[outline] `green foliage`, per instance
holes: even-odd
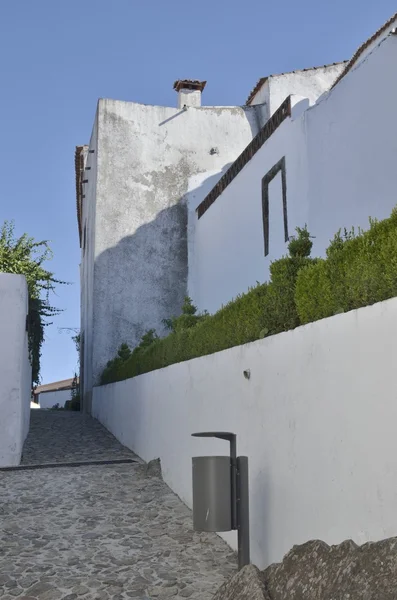
[[[397,296],[397,208],[389,218],[379,222],[371,219],[369,231],[339,231],[329,245],[326,259],[313,259],[309,257],[312,244],[307,228],[297,228],[297,236],[289,242],[289,256],[273,262],[270,267],[271,282],[255,287],[226,305],[213,315],[196,315],[196,310],[189,298],[185,299],[182,315],[167,322],[171,333],[163,339],[157,338],[152,330],[148,344],[136,347],[129,357],[104,371],[102,384],[125,379],[179,362],[206,355],[295,328],[299,325]]]
[[[130,357],[131,353],[131,351],[127,344],[126,343],[122,343],[118,351],[118,357],[121,361],[125,361],[126,360]]]
[[[80,365],[80,359],[81,341],[81,336],[80,332],[79,332],[72,336],[72,340],[75,344],[78,358],[77,361],[78,361],[78,365]]]
[[[177,329],[164,338],[155,340],[145,351],[134,350],[129,360],[125,362],[117,372],[112,372],[110,381],[120,380],[189,359],[215,352],[257,339],[258,333],[263,327],[263,315],[262,302],[267,290],[267,285],[255,288],[224,307],[214,315],[197,320],[195,325]]]
[[[74,375],[74,377],[72,382],[71,393],[71,398],[72,400],[76,398],[80,395],[79,384],[78,376],[76,372]]]
[[[199,322],[203,320],[208,316],[207,311],[201,314],[197,314],[197,307],[193,305],[192,301],[187,295],[184,299],[184,302],[181,309],[181,315],[177,317],[173,317],[169,319],[164,319],[163,323],[167,329],[174,333],[183,331],[190,328],[195,326]]]
[[[80,410],[80,395],[79,382],[77,373],[75,373],[72,384],[71,391],[71,400],[65,401],[65,410],[78,411]]]
[[[393,297],[397,295],[397,213],[395,209],[389,218],[379,222],[370,218],[370,229],[365,232],[358,230],[357,234],[352,230],[337,233],[327,249],[327,260],[321,260],[300,272],[297,279],[295,300],[300,321],[306,323],[365,306]]]
[[[129,358],[121,362],[117,358],[109,362],[102,376],[101,384],[118,381],[183,361],[206,355],[259,339],[297,326],[299,322],[294,300],[296,276],[299,270],[312,262],[306,255],[312,245],[306,228],[297,230],[297,237],[292,247],[292,256],[273,262],[270,268],[271,274],[271,282],[256,286],[229,303],[211,316],[207,313],[197,314],[197,310],[190,298],[186,297],[179,317],[174,317],[164,322],[171,332],[167,337],[160,339],[151,331],[150,343],[143,346],[142,341],[138,347],[134,349]]]
[[[118,370],[122,365],[131,355],[131,351],[129,347],[126,343],[120,344],[120,346],[116,357],[108,362],[101,376],[101,384],[109,383],[110,373],[117,373]]]
[[[270,266],[271,283],[269,284],[267,297],[263,308],[264,314],[265,327],[270,334],[274,334],[292,329],[296,327],[300,324],[295,302],[295,286],[299,270],[313,263],[313,259],[301,256],[294,257],[285,257],[273,262]]]
[[[19,239],[14,236],[14,224],[6,220],[0,230],[0,271],[6,273],[21,274],[26,277],[29,294],[29,308],[28,331],[30,357],[32,365],[32,380],[35,385],[39,383],[41,348],[44,338],[44,326],[51,324],[45,320],[61,312],[49,304],[49,293],[54,290],[56,284],[66,283],[54,279],[54,274],[43,267],[43,263],[52,258],[52,253],[47,241],[36,242],[33,238],[24,233]]]
[[[154,329],[150,329],[143,335],[138,346],[135,348],[133,352],[137,353],[138,351],[142,351],[147,349],[150,346],[158,339],[159,339]],[[132,353],[130,351],[130,355],[126,356],[126,360],[128,360]]]
[[[289,242],[288,249],[291,257],[309,257],[311,253],[313,242],[311,241],[311,237],[307,229],[306,223],[304,228],[296,227],[297,236],[292,236]]]
[[[65,410],[78,411],[80,411],[80,396],[78,393],[76,396],[66,403],[65,404]],[[67,409],[66,404],[68,404],[68,408]]]

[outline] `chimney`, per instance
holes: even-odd
[[[201,94],[205,87],[207,81],[187,80],[177,80],[174,84],[174,88],[178,93],[178,108],[189,107],[201,107]]]

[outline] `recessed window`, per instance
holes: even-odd
[[[282,196],[283,221],[284,225],[284,238],[286,243],[289,239],[288,232],[287,204],[286,187],[286,174],[285,157],[284,157],[274,165],[262,179],[262,210],[263,222],[264,244],[264,254],[266,257],[269,253],[269,185],[279,172],[281,172]]]

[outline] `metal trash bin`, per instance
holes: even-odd
[[[230,442],[230,456],[201,456],[192,458],[193,479],[193,527],[195,531],[218,532],[237,530],[238,544],[238,563],[240,568],[250,563],[249,501],[248,459],[245,455],[237,457],[236,444],[236,434],[229,432],[203,432],[192,434],[192,437],[221,439]]]
[[[193,526],[195,530],[209,532],[219,532],[230,531],[232,527],[231,465],[231,461],[229,456],[202,456],[200,457],[193,457],[192,461],[193,489]]]

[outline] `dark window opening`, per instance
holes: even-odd
[[[262,179],[262,209],[263,221],[264,243],[264,254],[266,257],[269,253],[269,185],[279,172],[281,172],[282,194],[283,211],[284,231],[285,242],[289,240],[288,229],[287,207],[286,186],[286,176],[285,157],[284,157],[274,165]]]

